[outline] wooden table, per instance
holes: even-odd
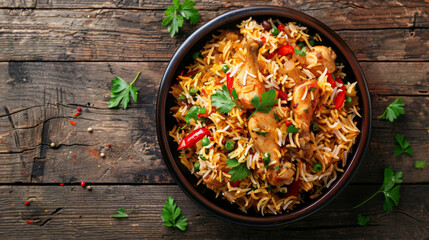
[[[314,0],[292,1],[282,0],[225,1],[207,0],[197,2],[202,18],[196,27],[185,24],[179,36],[171,38],[161,23],[163,12],[170,4],[169,0],[154,1],[84,0],[0,0],[0,236],[4,239],[17,239],[26,238],[45,239],[184,238],[188,239],[217,238],[257,239],[262,238],[316,238],[427,239],[429,235],[429,166],[423,169],[414,169],[414,160],[429,160],[429,2],[420,0],[375,1],[324,1]],[[373,133],[368,153],[357,175],[341,195],[319,213],[293,224],[272,229],[258,229],[234,225],[216,218],[198,207],[180,190],[170,175],[162,159],[156,137],[155,124],[155,98],[163,71],[174,52],[192,31],[221,13],[250,5],[279,5],[293,8],[319,19],[338,33],[352,49],[364,69],[372,96],[374,118]],[[383,169],[389,165],[404,173],[399,206],[389,215],[383,211],[381,195],[355,211],[350,208],[377,190],[383,181]],[[118,76],[130,82],[139,70],[143,73],[135,85],[139,90],[138,104],[132,103],[127,110],[106,108],[112,84],[110,80]],[[184,232],[163,226],[160,215],[166,196],[173,196],[189,221],[188,231]],[[393,123],[377,120],[387,105],[400,96],[404,98],[406,114]],[[415,156],[393,156],[396,133],[404,134],[411,144]],[[121,206],[130,214],[128,219],[114,219],[110,217]],[[363,228],[357,224],[357,213],[372,217],[369,225]],[[94,189],[90,192],[79,185],[83,180]],[[76,118],[77,107],[82,107],[82,114]],[[88,127],[94,128],[92,134],[87,131]],[[31,201],[30,206],[25,206],[24,201]],[[106,157],[99,157],[100,152],[104,152]],[[78,124],[71,125],[70,120]]]

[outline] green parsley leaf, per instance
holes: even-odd
[[[200,15],[197,9],[193,9],[196,4],[195,2],[190,0],[185,0],[182,5],[179,0],[173,0],[173,6],[168,7],[164,12],[165,16],[162,22],[162,26],[167,26],[167,30],[169,31],[171,37],[172,37],[179,32],[179,28],[183,26],[183,18],[187,19],[191,25],[195,25],[200,19]]]
[[[390,104],[389,104],[384,113],[380,116],[377,118],[389,120],[391,122],[393,122],[398,116],[403,115],[404,115],[404,110],[403,106],[405,106],[405,105],[402,101],[402,97],[399,97],[399,98]]]
[[[415,168],[419,169],[423,169],[425,167],[426,161],[422,161],[416,160],[414,163]]]
[[[226,162],[227,162],[227,167],[229,168],[233,168],[239,165],[240,165],[240,164],[237,159],[232,159],[228,158]]]
[[[306,53],[303,51],[299,49],[295,49],[294,52],[295,50],[295,54],[299,55],[306,56]]]
[[[264,131],[259,131],[252,129],[252,132],[254,132],[259,135],[265,136],[268,132]]]
[[[237,102],[238,96],[234,88],[233,87],[232,92],[230,95],[230,93],[226,85],[222,85],[222,90],[217,90],[215,94],[211,95],[212,105],[213,106],[217,108],[218,108],[218,112],[223,113],[229,113],[232,109],[233,107],[237,107],[236,100]],[[232,95],[235,100],[235,102],[231,97],[231,95],[232,93]]]
[[[168,196],[163,209],[162,210],[161,217],[164,222],[164,225],[168,227],[175,227],[181,230],[181,231],[185,231],[188,224],[186,219],[181,212],[181,210],[177,205],[174,199],[170,196]]]
[[[205,120],[203,118],[198,118],[198,114],[207,112],[206,111],[206,109],[202,107],[195,105],[191,107],[185,117],[186,122],[189,123],[190,123],[192,118],[193,119],[196,121],[200,120],[201,121]]]
[[[297,128],[292,124],[290,125],[289,125],[286,131],[288,132],[286,133],[297,133],[299,130],[299,128]]]
[[[111,93],[108,108],[112,108],[117,107],[120,102],[121,102],[123,109],[126,109],[130,100],[130,94],[134,101],[135,102],[137,102],[137,98],[138,90],[137,88],[133,86],[134,82],[139,78],[140,72],[139,71],[137,75],[135,78],[132,83],[128,83],[118,77],[115,77],[112,81],[113,85],[111,89]]]
[[[272,105],[276,104],[278,101],[279,100],[275,98],[276,94],[276,91],[273,89],[271,89],[267,92],[265,92],[261,94],[261,100],[259,99],[259,95],[257,94],[256,93],[251,101],[251,104],[255,107],[255,111],[250,115],[248,119],[250,119],[252,115],[258,111],[265,113],[268,113],[271,109]]]
[[[232,168],[227,172],[231,175],[230,182],[234,182],[243,180],[247,178],[250,174],[251,173],[249,169],[247,167],[245,163],[239,163],[238,160],[234,159],[227,159],[227,163],[228,163],[227,167],[230,168]]]
[[[357,208],[361,206],[367,202],[379,193],[383,193],[385,197],[385,201],[383,203],[383,207],[386,212],[388,212],[392,211],[393,207],[393,206],[397,206],[399,204],[400,194],[399,189],[400,191],[400,183],[402,183],[403,182],[402,177],[402,172],[394,172],[391,166],[385,168],[384,175],[384,179],[383,184],[377,192],[361,203],[353,208]]]
[[[116,218],[127,218],[128,216],[128,215],[123,208],[120,208],[116,210],[117,212],[117,214],[111,216],[111,217]]]
[[[361,214],[356,215],[358,216],[358,224],[362,226],[366,226],[366,224],[370,221],[370,217],[366,216],[364,216]]]
[[[404,135],[400,134],[397,134],[396,137],[395,136],[397,142],[395,143],[394,150],[394,155],[398,156],[399,155],[403,153],[407,153],[408,155],[413,156],[413,152],[410,146],[410,142],[404,139]]]
[[[281,166],[276,166],[274,167],[276,171],[279,171],[280,167]]]

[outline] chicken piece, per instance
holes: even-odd
[[[315,109],[319,102],[320,92],[320,88],[319,88],[316,80],[307,80],[296,86],[295,85],[292,97],[291,106],[294,113],[294,118],[295,122],[301,126],[300,135],[300,146],[304,151],[308,151],[310,146],[308,142],[310,139],[309,133],[310,129],[310,125]]]
[[[282,165],[276,151],[280,152],[280,148],[276,141],[275,137],[276,133],[276,128],[278,127],[278,123],[274,115],[274,108],[271,111],[267,113],[257,112],[250,118],[248,123],[249,133],[254,142],[257,149],[261,154],[268,153],[270,154],[270,162],[276,161],[274,162],[276,163],[269,166],[267,176],[268,180],[271,185],[280,186],[280,185],[289,184],[293,182],[293,177],[295,173],[290,167],[286,167],[291,165],[290,163]],[[257,134],[254,130],[263,132],[267,132],[265,136]],[[277,166],[282,166],[277,172],[275,168]],[[279,176],[278,173],[283,173]],[[282,170],[286,169],[286,171]]]
[[[316,46],[307,51],[306,60],[306,64],[308,65],[312,64],[317,63],[317,65],[308,69],[316,76],[321,75],[316,71],[320,71],[322,72],[327,68],[328,73],[333,73],[336,69],[335,64],[335,60],[337,56],[336,54],[330,47],[328,48],[324,46]]]
[[[226,185],[226,182],[222,181],[223,182],[220,182],[216,179],[212,179],[211,177],[207,177],[203,179],[203,181],[209,189],[219,191]]]
[[[265,90],[264,84],[258,80],[258,57],[260,45],[254,40],[250,39],[247,44],[247,51],[245,63],[243,67],[236,77],[235,76],[234,87],[237,93],[239,99],[242,105],[246,109],[253,109],[254,107],[250,102],[257,93],[260,97]],[[243,80],[246,75],[246,81]]]

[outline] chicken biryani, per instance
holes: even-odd
[[[193,54],[194,61],[184,68],[170,92],[178,103],[169,110],[178,122],[169,134],[178,144],[180,162],[198,179],[198,185],[203,184],[216,193],[216,197],[223,197],[246,213],[251,209],[262,214],[279,214],[293,210],[306,201],[319,197],[337,178],[347,164],[347,157],[360,132],[355,117],[360,117],[355,80],[347,78],[343,71],[344,65],[336,60],[337,55],[329,45],[325,47],[319,34],[311,35],[306,27],[296,23],[270,19],[259,22],[251,18],[241,22],[235,30],[221,30],[208,41],[200,51]]]

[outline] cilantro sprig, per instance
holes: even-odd
[[[212,105],[213,106],[217,108],[218,108],[218,112],[223,113],[225,114],[230,112],[231,111],[233,107],[238,107],[237,102],[238,96],[234,87],[230,93],[226,85],[222,85],[222,90],[217,90],[215,94],[211,95]],[[232,100],[231,95],[231,93],[233,98]]]
[[[195,105],[191,107],[188,112],[185,116],[185,119],[187,123],[180,129],[182,129],[186,128],[193,118],[195,121],[195,122],[199,120],[200,121],[203,123],[205,122],[205,119],[203,118],[198,117],[198,115],[202,113],[206,113],[206,109],[202,107]]]
[[[130,101],[130,94],[134,101],[135,102],[137,102],[137,98],[138,90],[137,88],[133,86],[134,82],[139,78],[140,73],[139,71],[135,78],[131,83],[126,82],[122,79],[119,77],[115,77],[112,81],[113,85],[111,89],[111,93],[108,108],[112,108],[117,107],[120,102],[121,102],[123,109],[127,108]]]
[[[181,230],[181,231],[185,231],[188,224],[186,219],[181,212],[181,210],[177,205],[174,199],[170,196],[168,196],[163,209],[162,210],[161,217],[163,221],[165,226],[170,227],[175,227]]]
[[[370,217],[366,216],[364,216],[361,214],[356,215],[358,216],[358,224],[362,226],[366,226],[366,224],[370,221]]]
[[[122,208],[120,208],[116,210],[117,212],[118,213],[111,216],[113,218],[127,218],[128,216],[128,215],[124,209]]]
[[[377,117],[380,119],[385,119],[390,121],[391,123],[401,115],[404,115],[404,108],[402,108],[406,105],[402,102],[402,97],[399,97],[399,98],[390,104],[389,104],[384,113],[380,116]]]
[[[290,125],[289,125],[286,131],[288,132],[286,133],[297,133],[299,130],[299,128],[297,128],[292,124]]]
[[[257,94],[256,93],[251,101],[251,104],[255,107],[255,111],[250,115],[248,119],[249,119],[258,111],[265,113],[268,113],[271,109],[272,105],[276,104],[278,102],[278,98],[275,98],[277,92],[273,89],[271,89],[267,92],[265,92],[261,94],[261,99],[259,99],[259,95]]]
[[[227,172],[231,175],[230,182],[234,182],[243,180],[247,178],[251,173],[249,169],[247,167],[245,163],[239,163],[237,159],[229,159],[228,157],[227,162],[227,167],[230,168],[232,168]]]
[[[401,185],[399,184],[403,182],[402,177],[403,173],[399,171],[400,172],[395,172],[393,171],[391,166],[390,166],[386,168],[385,167],[384,175],[384,179],[383,184],[380,188],[380,189],[367,199],[358,205],[353,207],[353,209],[359,207],[363,205],[370,200],[375,196],[380,193],[383,193],[385,197],[385,201],[383,203],[383,207],[386,212],[391,212],[393,208],[393,206],[397,206],[399,203],[400,196],[400,192],[399,192]]]
[[[413,151],[410,145],[409,141],[406,140],[402,134],[397,134],[396,137],[395,136],[397,142],[395,143],[394,150],[394,155],[396,155],[397,156],[403,154],[401,153],[406,153],[411,156],[413,156]]]
[[[200,15],[197,9],[193,9],[196,4],[195,2],[190,0],[185,0],[181,5],[180,0],[173,0],[173,5],[167,8],[164,12],[165,16],[162,22],[162,26],[167,26],[167,30],[169,31],[171,37],[172,37],[179,32],[179,28],[183,26],[184,18],[188,20],[191,25],[195,25],[200,19]]]

